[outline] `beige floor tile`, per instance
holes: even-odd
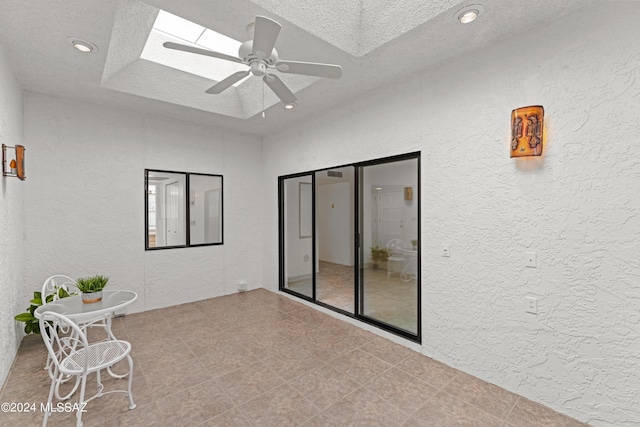
[[[260,396],[252,400],[241,405],[239,409],[247,420],[253,425],[263,427],[277,427],[296,426],[318,414],[318,410],[316,406],[287,384],[283,384],[270,392]]]
[[[371,427],[378,426],[382,427],[397,426],[401,425],[408,417],[408,415],[376,394],[364,388],[358,388],[338,402],[323,411],[324,415],[330,420],[328,425],[343,426],[354,426]]]
[[[267,391],[272,389],[285,382],[281,377],[261,362],[257,362],[243,366],[241,369],[217,378],[216,380],[224,392],[230,397],[234,404],[238,405],[256,397]]]
[[[213,379],[195,386],[159,399],[156,402],[159,417],[163,426],[194,426],[225,412],[233,408],[233,403]]]
[[[410,349],[383,338],[377,337],[360,347],[362,350],[392,365],[396,365],[406,358],[417,353]]]
[[[414,353],[406,358],[397,365],[398,368],[424,381],[438,389],[448,384],[459,372],[455,369],[435,360],[417,353]]]
[[[272,357],[284,352],[288,352],[298,347],[289,340],[276,332],[272,331],[268,333],[260,333],[248,335],[245,338],[242,343],[245,349],[259,359],[263,359]]]
[[[331,425],[330,422],[331,422],[327,416],[322,413],[320,413],[320,414],[304,422],[301,426],[306,427],[326,427]]]
[[[327,365],[321,365],[315,369],[290,381],[290,385],[308,399],[315,403],[316,406],[322,409],[326,408],[339,402],[343,397],[359,387],[358,383],[350,378],[346,375]]]
[[[324,364],[321,360],[314,357],[297,347],[290,350],[264,360],[264,363],[286,380],[291,380],[297,377],[305,374]]]
[[[387,370],[391,368],[390,364],[359,349],[356,349],[334,360],[331,365],[338,370],[346,374],[354,380],[362,384],[366,383]]]
[[[315,337],[314,335],[309,335],[299,339],[297,341],[301,347],[315,357],[326,362],[330,361],[346,354],[356,348],[353,344],[345,340],[344,337],[333,337],[329,334],[318,333]]]
[[[208,420],[201,427],[252,427],[239,410],[233,409]]]
[[[415,412],[405,426],[410,427],[424,426],[427,427],[501,427],[502,421],[479,408],[463,401],[450,394],[440,391]]]
[[[511,426],[518,427],[578,427],[587,425],[576,420],[558,413],[549,408],[527,399],[520,397],[515,406],[506,420],[507,424]]]
[[[32,426],[38,426],[42,424],[43,414],[39,410],[38,406],[38,410],[34,412],[31,411],[27,412],[4,412],[0,414],[0,427]],[[9,399],[5,399],[0,402],[14,402]]]
[[[213,378],[203,366],[197,361],[190,360],[184,361],[177,359],[175,363],[170,368],[160,372],[156,371],[152,372],[144,372],[145,377],[156,399],[162,397],[172,394],[178,391],[184,390],[196,384],[202,383]]]
[[[509,414],[518,400],[518,396],[493,384],[488,383],[470,375],[461,372],[446,386],[444,390],[453,395],[465,401],[481,408],[487,412],[499,418],[504,418]]]
[[[209,351],[200,353],[199,359],[201,363],[213,378],[217,378],[258,362],[259,359],[252,354],[239,344],[230,344],[219,347],[215,346]]]
[[[410,414],[414,412],[419,408],[438,391],[435,388],[397,368],[392,368],[366,384],[365,388],[369,389],[393,404],[406,413]]]

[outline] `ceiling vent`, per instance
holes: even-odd
[[[332,177],[336,177],[341,178],[343,174],[339,171],[327,171],[327,176]]]

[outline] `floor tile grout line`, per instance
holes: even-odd
[[[511,415],[513,411],[516,407],[520,401],[522,397],[516,394],[517,398],[513,405],[504,419],[504,424],[507,424],[507,421],[508,419]]]

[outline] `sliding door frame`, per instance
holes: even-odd
[[[356,267],[356,279],[355,296],[356,304],[354,317],[362,321],[401,336],[407,339],[420,343],[422,338],[421,283],[421,170],[420,151],[362,162],[356,164],[356,195],[355,199],[356,217],[355,227],[357,236],[356,253],[357,258]],[[416,262],[416,298],[417,322],[415,334],[389,324],[364,315],[359,313],[364,306],[364,296],[362,290],[364,285],[361,270],[364,266],[365,252],[363,241],[360,207],[366,190],[362,188],[361,172],[364,167],[384,164],[413,159],[417,159],[417,196],[418,200],[417,207],[417,241],[418,239]]]
[[[414,342],[421,343],[422,338],[421,315],[421,173],[420,151],[418,151],[389,157],[307,171],[278,177],[279,265],[279,290],[339,313],[403,337]],[[363,167],[413,159],[417,159],[417,227],[418,253],[416,259],[417,264],[416,278],[417,330],[416,334],[366,316],[359,314],[363,302],[361,269],[364,264],[365,251],[362,247],[360,208],[363,192],[361,178],[361,171]],[[339,308],[317,300],[316,287],[316,264],[317,260],[316,241],[316,173],[346,167],[354,167],[354,248],[354,303],[353,312],[349,312]],[[312,297],[305,295],[286,288],[285,228],[284,184],[287,179],[297,178],[311,175],[312,182]]]

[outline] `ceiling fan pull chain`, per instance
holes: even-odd
[[[265,83],[263,79],[262,97],[263,108],[262,113],[262,118],[265,118]]]

